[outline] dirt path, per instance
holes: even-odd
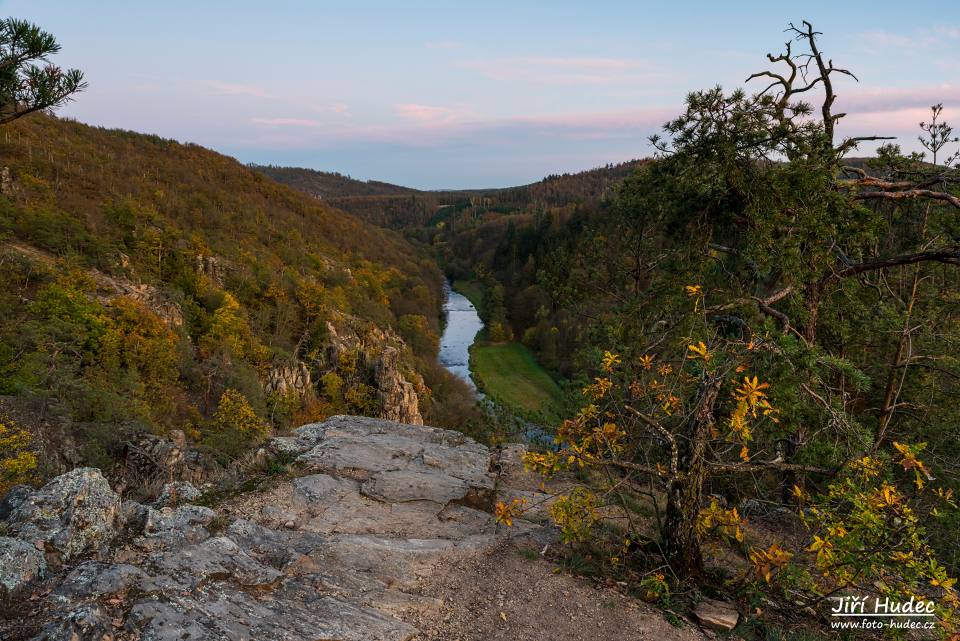
[[[521,544],[507,542],[464,563],[436,568],[429,584],[423,587],[424,596],[435,598],[441,603],[438,611],[423,612],[410,616],[409,622],[422,631],[416,641],[581,641],[619,640],[695,641],[709,638],[691,623],[676,629],[659,612],[646,604],[609,588],[595,586],[587,580],[555,572],[556,565],[545,560],[529,558],[531,549]]]

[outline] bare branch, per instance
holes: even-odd
[[[669,443],[671,452],[670,467],[670,472],[672,476],[676,476],[678,472],[679,455],[679,451],[675,436],[658,422],[647,415],[627,404],[625,408],[635,415],[639,420],[662,436]]]
[[[821,282],[848,277],[869,271],[873,271],[897,266],[913,264],[924,262],[938,262],[948,264],[960,265],[960,247],[951,247],[880,259],[875,259],[856,264],[851,264],[824,277]]]
[[[960,198],[946,192],[940,192],[927,189],[908,189],[899,191],[872,191],[859,193],[855,198],[863,200],[894,200],[925,199],[938,200],[946,202],[960,210]]]
[[[709,464],[709,472],[712,474],[730,474],[753,473],[768,471],[786,471],[825,474],[831,473],[831,470],[815,466],[787,463],[778,459],[771,461],[763,462],[731,463],[713,463]]]

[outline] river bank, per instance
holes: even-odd
[[[480,398],[487,398],[524,420],[548,427],[555,425],[562,419],[564,403],[562,390],[549,374],[542,368],[528,349],[518,342],[493,343],[483,340],[483,326],[477,307],[480,289],[478,284],[458,281],[452,285],[447,284],[447,295],[444,307],[447,319],[441,342],[439,361],[447,370],[466,381]]]

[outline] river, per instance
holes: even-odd
[[[479,391],[471,377],[469,349],[483,325],[473,304],[463,295],[453,290],[448,281],[445,285],[445,302],[443,307],[446,317],[446,323],[441,340],[441,346],[438,358],[440,364],[453,374],[464,380],[491,415],[495,413],[495,403]],[[548,449],[556,449],[551,433],[542,426],[509,412],[499,415],[501,419],[508,420],[512,427],[511,431],[529,444]]]
[[[446,317],[446,322],[441,340],[439,359],[440,364],[453,374],[464,380],[474,392],[478,393],[470,374],[469,349],[479,331],[484,327],[474,306],[466,297],[452,289],[448,282],[445,286],[445,302],[443,307]]]

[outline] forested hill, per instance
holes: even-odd
[[[548,175],[540,181],[526,185],[493,190],[476,190],[468,193],[489,199],[493,205],[502,209],[511,206],[520,207],[532,204],[547,206],[561,206],[571,204],[592,204],[610,196],[613,188],[643,164],[644,160],[632,160],[621,163],[613,163],[581,172]]]
[[[613,187],[636,169],[644,161],[632,161],[608,165],[581,172],[550,175],[535,183],[513,187],[467,190],[419,190],[376,181],[360,181],[335,173],[305,169],[252,165],[253,169],[279,182],[304,192],[380,226],[396,229],[407,229],[433,225],[463,211],[469,211],[471,216],[478,216],[488,211],[499,213],[517,212],[532,206],[548,207],[563,206],[571,203],[594,204],[609,196]]]
[[[20,413],[29,426],[32,417],[55,417],[65,435],[58,451],[70,453],[68,463],[109,466],[121,445],[135,433],[180,430],[218,455],[236,454],[270,430],[345,412],[444,423],[440,412],[453,392],[435,360],[442,280],[433,259],[391,230],[381,229],[271,180],[228,157],[200,147],[132,132],[98,128],[35,113],[5,127],[0,135],[0,266],[0,316],[0,411]]]
[[[364,196],[378,196],[416,193],[418,190],[375,180],[363,181],[335,172],[326,172],[303,168],[250,164],[251,168],[277,181],[324,200],[341,197]]]

